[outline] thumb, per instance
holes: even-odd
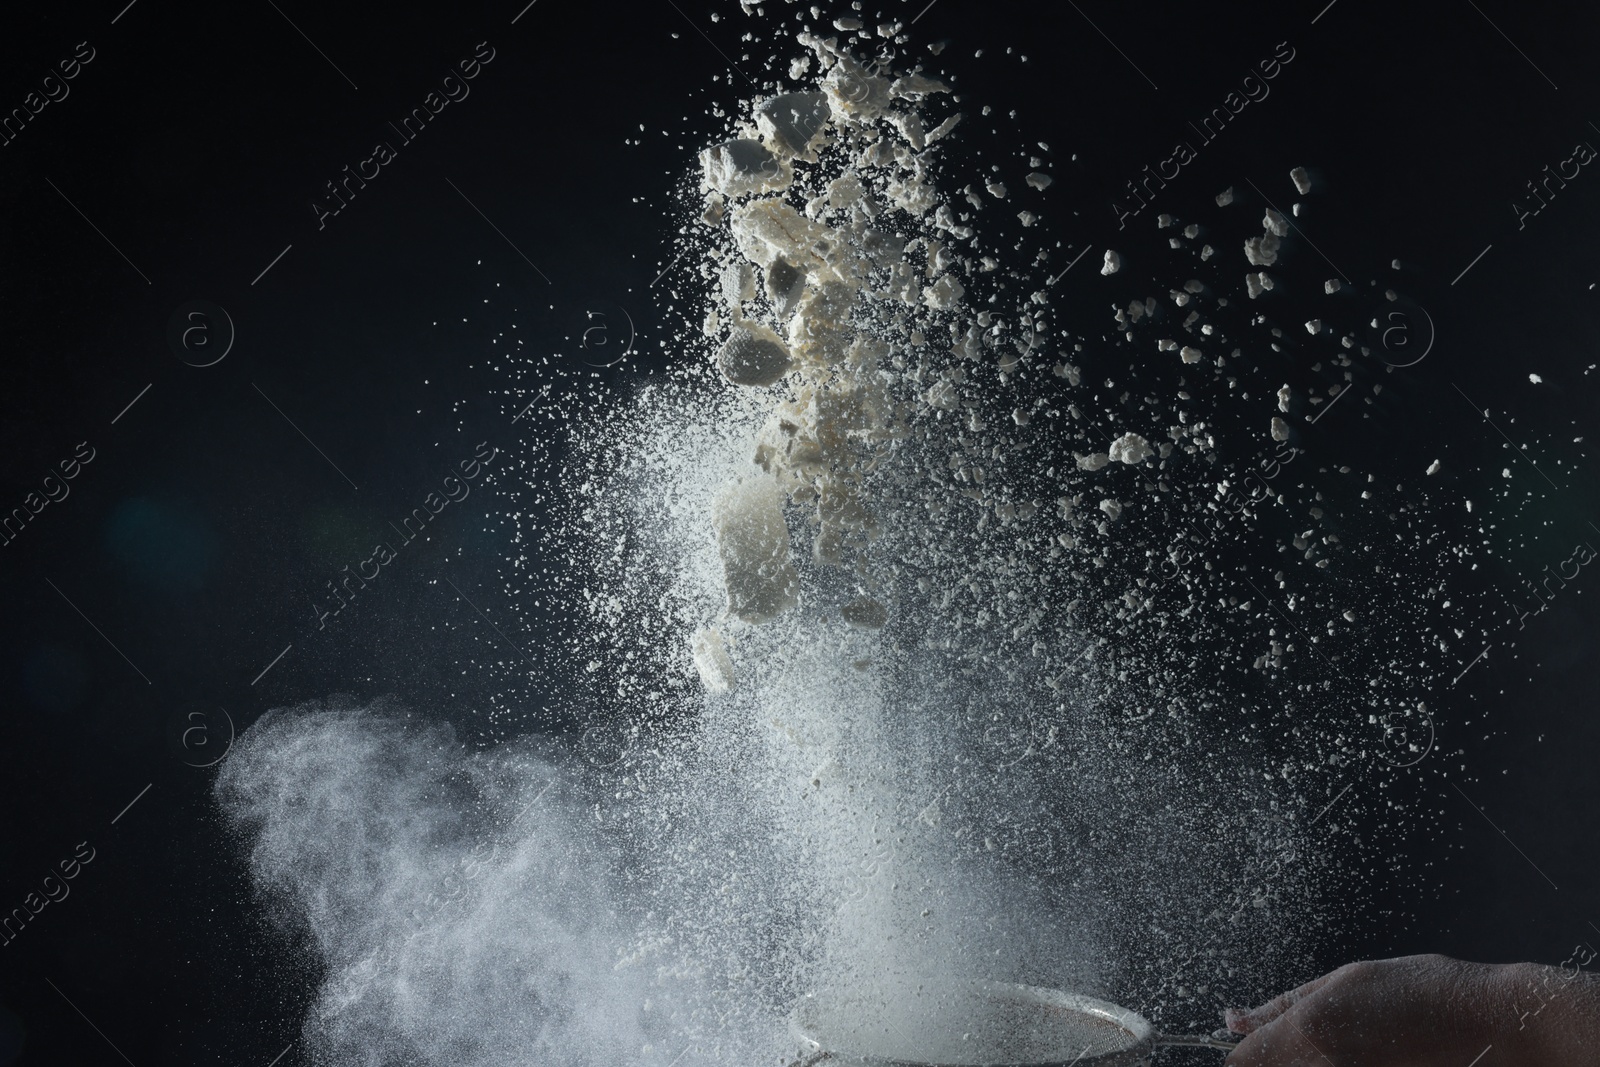
[[[1316,992],[1332,977],[1330,973],[1275,997],[1259,1007],[1252,1009],[1229,1008],[1224,1011],[1224,1018],[1228,1029],[1234,1033],[1250,1034],[1273,1021],[1301,1000]]]

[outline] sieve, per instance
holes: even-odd
[[[894,996],[864,994],[803,997],[790,1016],[790,1030],[807,1051],[800,1067],[832,1059],[878,1067],[1143,1067],[1150,1064],[1154,1048],[1166,1046],[1196,1046],[1230,1050],[1239,1038],[1221,1030],[1209,1036],[1160,1034],[1146,1018],[1128,1009],[1084,995],[1028,985],[984,982],[949,990]]]

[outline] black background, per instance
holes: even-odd
[[[400,694],[488,737],[480,710],[498,682],[480,665],[501,638],[438,580],[447,573],[487,616],[507,617],[494,576],[505,533],[472,497],[399,560],[384,588],[319,632],[311,606],[328,578],[368,554],[369,532],[410,507],[479,441],[515,438],[493,355],[512,345],[573,362],[586,308],[625,308],[642,338],[630,375],[665,363],[663,304],[672,287],[670,190],[715,124],[706,107],[749,90],[714,46],[753,74],[770,50],[740,44],[747,22],[735,3],[368,5],[202,5],[143,0],[9,12],[0,51],[0,109],[13,107],[84,40],[96,56],[0,155],[1,508],[11,509],[84,440],[96,459],[0,553],[5,763],[0,908],[11,909],[84,840],[96,850],[64,901],[50,905],[0,952],[0,1063],[259,1063],[298,1063],[294,1039],[315,980],[252,901],[240,860],[208,798],[212,774],[172,739],[199,707],[220,747],[219,706],[241,730],[268,708],[338,693]],[[916,45],[942,38],[968,108],[989,102],[1022,140],[1048,142],[1062,180],[1049,224],[1069,249],[1114,243],[1113,195],[1286,39],[1297,59],[1176,181],[1171,204],[1306,162],[1328,190],[1315,221],[1322,251],[1359,275],[1401,259],[1439,329],[1438,349],[1397,378],[1382,432],[1325,433],[1313,443],[1328,459],[1416,473],[1436,454],[1500,447],[1462,393],[1557,441],[1592,433],[1600,338],[1599,180],[1586,170],[1521,231],[1510,205],[1527,181],[1600,134],[1593,55],[1600,18],[1588,5],[1309,3],[1007,3],[937,0],[915,24]],[[1595,819],[1594,597],[1579,587],[1437,701],[1440,729],[1478,778],[1470,801],[1432,780],[1408,786],[1447,812],[1447,833],[1415,841],[1403,869],[1373,872],[1379,896],[1329,959],[1419,951],[1559,963],[1580,940],[1600,943]],[[496,54],[472,85],[322,230],[308,205],[483,40]],[[206,369],[183,364],[166,341],[173,312],[192,299],[224,306],[238,334],[228,357]],[[1552,506],[1574,530],[1600,514],[1600,483],[1575,449]],[[1100,308],[1084,270],[1064,289],[1067,308]],[[888,0],[884,13],[908,22],[924,5]]]

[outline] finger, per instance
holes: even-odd
[[[1327,1063],[1300,1033],[1292,1028],[1279,1025],[1264,1027],[1244,1039],[1225,1059],[1225,1067],[1298,1067],[1315,1064],[1319,1067],[1327,1067]]]
[[[1318,990],[1335,975],[1337,971],[1322,976],[1297,988],[1281,994],[1257,1008],[1245,1010],[1229,1008],[1224,1013],[1225,1023],[1233,1033],[1250,1034],[1271,1022],[1297,1003]]]

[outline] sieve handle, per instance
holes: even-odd
[[[813,1067],[820,1062],[830,1058],[832,1054],[825,1050],[819,1050],[814,1052],[807,1056],[804,1056],[790,1064],[785,1067]]]
[[[1213,1048],[1223,1050],[1232,1050],[1244,1036],[1224,1030],[1218,1030],[1209,1035],[1180,1035],[1158,1034],[1153,1041],[1154,1046],[1181,1046]]]

